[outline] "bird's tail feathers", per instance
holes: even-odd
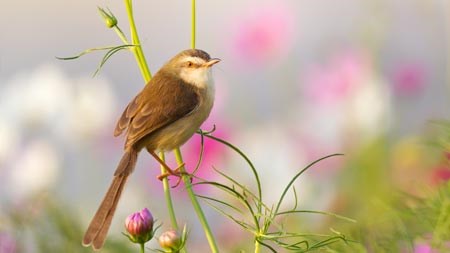
[[[107,233],[111,224],[114,213],[128,177],[133,171],[136,164],[138,152],[134,150],[125,152],[115,172],[113,180],[105,196],[93,218],[84,236],[82,243],[85,246],[91,246],[96,250],[101,249],[105,241]]]

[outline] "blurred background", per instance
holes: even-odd
[[[360,243],[330,245],[326,252],[450,252],[450,187],[448,182],[450,175],[450,0],[341,0],[257,0],[232,1],[197,1],[197,47],[223,60],[214,70],[216,85],[216,102],[212,114],[202,128],[209,131],[216,125],[215,135],[235,144],[252,160],[260,173],[265,204],[274,205],[285,186],[298,171],[316,159],[334,153],[346,154],[320,162],[296,181],[299,209],[328,211],[356,219],[358,223],[350,223],[325,216],[306,214],[289,216],[290,229],[299,232],[330,232],[331,227]],[[105,26],[97,11],[97,6],[109,8],[117,17],[122,30],[129,35],[126,12],[122,1],[0,1],[0,215],[0,253],[32,252],[91,252],[81,246],[81,237],[109,184],[114,170],[122,154],[123,137],[114,138],[112,134],[116,121],[124,108],[144,84],[132,54],[123,50],[113,56],[97,76],[92,76],[102,57],[103,53],[92,53],[73,61],[61,61],[54,58],[73,56],[89,48],[122,44],[116,34]],[[169,58],[190,46],[190,1],[144,1],[134,0],[135,17],[144,51],[153,74]],[[104,252],[132,252],[138,250],[121,235],[125,216],[147,206],[165,229],[170,227],[160,181],[156,180],[160,167],[146,154],[142,153],[135,172],[127,186],[118,208]],[[197,175],[210,180],[224,181],[212,170],[213,166],[253,189],[255,185],[251,172],[240,157],[221,144],[208,139],[205,144],[205,157]],[[252,252],[253,241],[250,234],[205,205],[205,211],[223,252]],[[199,223],[182,186],[174,189],[175,207],[181,223],[190,227],[188,248],[193,252],[208,252],[208,247]],[[197,135],[181,148],[189,171],[195,167],[199,154],[201,138]],[[198,187],[196,191],[206,195],[214,193],[207,187]],[[290,196],[285,208],[294,204],[294,198]],[[173,154],[168,153],[169,163],[174,165]],[[149,247],[158,247],[152,242]]]

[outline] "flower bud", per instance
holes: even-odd
[[[178,251],[182,246],[182,239],[179,233],[175,230],[168,230],[161,235],[158,240],[161,247],[166,250]]]
[[[137,243],[144,243],[150,240],[153,236],[153,224],[154,222],[153,217],[148,209],[144,208],[139,212],[134,213],[128,216],[125,222],[125,227],[128,233],[128,236],[131,241]]]
[[[98,10],[103,19],[105,23],[108,28],[111,28],[116,26],[118,22],[116,18],[108,8],[108,12],[106,11],[102,8],[98,7]]]

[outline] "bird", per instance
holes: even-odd
[[[157,152],[170,151],[183,145],[200,127],[203,122],[208,118],[214,103],[215,88],[212,73],[212,66],[221,61],[217,58],[211,58],[207,52],[199,49],[187,49],[177,54],[161,67],[153,77],[126,107],[116,125],[114,132],[115,137],[125,133],[124,153],[114,173],[112,182],[85,233],[82,243],[85,247],[92,246],[95,251],[103,247],[110,226],[120,197],[129,176],[133,172],[140,151],[145,148],[167,171],[167,175],[161,175],[160,179],[169,175],[179,175],[177,170],[173,170],[163,161],[158,157]]]

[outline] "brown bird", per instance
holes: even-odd
[[[126,137],[124,153],[114,174],[113,180],[106,194],[90,224],[83,238],[83,246],[91,245],[96,250],[101,249],[103,245],[115,211],[122,192],[128,177],[134,170],[139,152],[144,148],[165,167],[169,174],[177,175],[176,171],[170,169],[158,156],[155,152],[162,151],[170,151],[184,144],[199,128],[209,115],[214,101],[214,83],[210,68],[221,60],[215,58],[211,58],[208,53],[197,49],[190,49],[181,52],[170,60],[160,69],[143,89],[127,106],[117,124],[113,136],[119,136],[126,130]]]

